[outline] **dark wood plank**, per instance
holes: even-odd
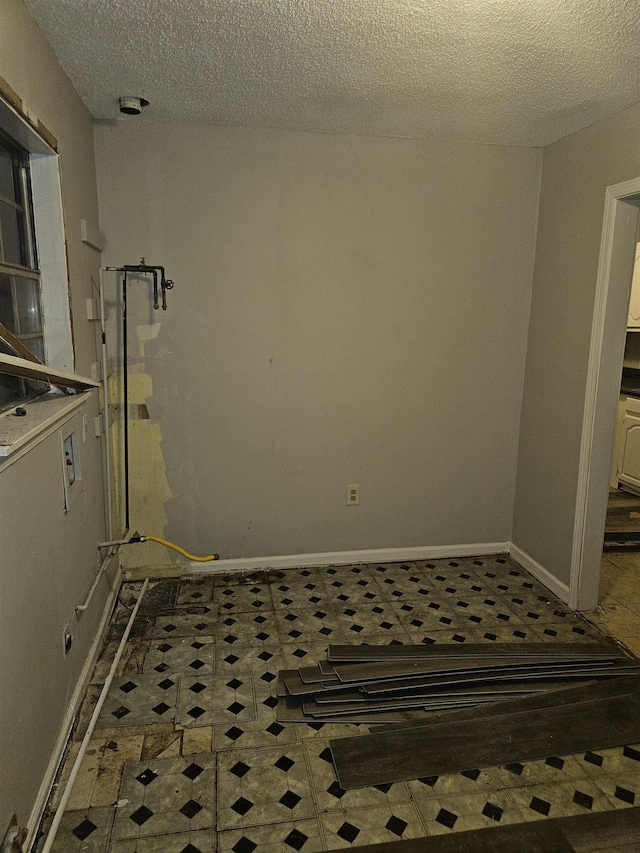
[[[279,696],[276,710],[275,719],[279,722],[309,722],[309,718],[304,713],[302,705],[302,699],[297,697],[287,696]]]
[[[526,711],[454,723],[435,723],[431,726],[331,741],[331,747],[340,786],[345,789],[381,784],[536,759],[557,755],[618,746],[640,740],[640,701],[637,696],[627,695],[622,702],[619,697],[599,699],[561,707],[550,707],[543,716],[537,711]]]
[[[299,669],[298,673],[301,679],[305,683],[317,683],[327,679],[322,673],[320,668],[317,664],[315,667],[304,667]]]
[[[421,695],[432,698],[449,698],[464,697],[468,698],[490,696],[496,701],[506,698],[515,698],[519,696],[533,695],[544,690],[546,685],[541,686],[537,685],[529,687],[519,684],[502,683],[495,685],[482,683],[477,685],[459,684],[445,690],[426,688],[416,688],[404,695],[416,696]],[[322,704],[328,704],[348,700],[367,699],[367,695],[360,687],[342,692],[333,691],[319,692],[313,694],[316,701]]]
[[[336,723],[363,724],[401,723],[406,724],[424,719],[425,712],[419,711],[396,711],[364,712],[358,715],[339,716],[327,718],[326,722]],[[276,721],[286,723],[300,722],[309,723],[321,723],[323,719],[305,714],[302,705],[302,698],[288,696],[278,698],[275,715]]]
[[[355,688],[341,691],[327,691],[317,692],[313,694],[315,701],[322,703],[330,704],[347,701],[366,701],[366,697],[359,689]]]
[[[278,676],[277,686],[278,704],[276,708],[276,721],[285,723],[298,722],[310,723],[320,721],[304,714],[301,697],[292,696],[287,693],[283,678],[297,671],[295,670],[281,670]],[[388,724],[395,723],[405,725],[419,721],[425,717],[424,711],[406,711],[404,712],[392,712],[366,713],[357,719],[351,716],[347,718],[331,718],[330,722],[356,724],[361,723]]]
[[[541,656],[525,655],[506,658],[493,656],[489,652],[486,656],[470,659],[444,660],[394,661],[335,665],[336,676],[345,684],[353,683],[360,684],[370,681],[380,681],[391,679],[416,677],[433,674],[468,673],[476,673],[484,671],[537,670],[561,667],[569,669],[594,665],[600,666],[604,664],[633,665],[632,661],[624,656],[605,658],[572,658],[568,659],[564,656]]]
[[[385,646],[363,645],[329,645],[327,656],[331,663],[339,663],[365,661],[369,662],[396,659],[467,658],[476,656],[483,657],[489,654],[487,644],[471,644],[464,646],[455,644],[409,645],[391,645]],[[565,655],[569,657],[607,657],[622,654],[614,643],[605,641],[598,643],[501,643],[491,644],[490,655],[510,657],[526,655],[547,656]]]
[[[449,835],[431,836],[427,838],[418,838],[361,846],[357,848],[358,853],[575,853],[574,849],[562,833],[561,829],[553,825],[555,821],[551,820],[461,832],[455,832]],[[353,847],[339,849],[336,853],[345,853]]]
[[[636,675],[597,682],[584,682],[571,686],[554,687],[550,690],[530,696],[502,700],[493,705],[476,709],[442,712],[432,715],[421,723],[411,724],[410,728],[417,726],[423,727],[444,722],[461,722],[468,719],[475,719],[481,716],[488,716],[525,710],[538,711],[551,707],[558,707],[592,699],[631,694],[640,695],[640,680]],[[389,725],[372,730],[373,735],[407,727],[400,725]]]
[[[637,852],[640,848],[640,806],[631,808],[561,819],[556,819],[561,825],[562,832],[573,847],[576,853],[595,853],[595,851],[605,851],[611,853],[615,851],[628,849]]]
[[[333,668],[332,664],[327,661],[322,660],[317,663],[322,673],[325,678],[331,678],[336,677]]]
[[[325,681],[317,683],[306,683],[301,679],[297,669],[289,672],[283,679],[284,684],[288,692],[292,695],[302,695],[316,692],[320,690],[336,689],[341,690],[345,690],[345,685],[336,678],[333,682]]]
[[[364,682],[360,688],[369,695],[385,694],[392,692],[406,692],[415,687],[423,687],[441,688],[447,685],[472,684],[480,683],[493,684],[509,683],[526,684],[541,684],[545,682],[556,682],[561,683],[600,677],[617,676],[618,672],[610,668],[593,666],[570,670],[560,667],[543,671],[533,672],[522,669],[510,672],[490,671],[483,672],[409,678],[392,681]],[[640,667],[625,668],[625,674],[631,672],[636,673],[640,672]]]
[[[399,697],[395,699],[366,702],[348,702],[324,705],[317,703],[313,697],[302,697],[304,711],[314,716],[332,717],[342,713],[347,714],[386,710],[403,710],[411,708],[421,708],[428,711],[435,710],[443,710],[448,708],[467,707],[492,701],[490,697],[482,699],[471,699],[467,698],[455,699],[431,699],[427,697],[419,697],[413,698]]]
[[[286,678],[297,674],[297,670],[279,670],[276,683],[276,696],[285,696],[290,695],[286,687],[285,680]]]

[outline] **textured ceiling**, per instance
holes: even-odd
[[[200,122],[221,125],[542,146],[640,101],[640,0],[25,0],[94,118],[118,117],[117,98],[122,95],[144,96],[152,103],[136,121]]]

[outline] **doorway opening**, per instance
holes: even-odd
[[[640,552],[640,231],[637,238],[628,314],[624,355],[612,458],[611,474],[604,542],[604,551]]]
[[[570,606],[579,610],[592,610],[597,606],[611,472],[612,453],[624,358],[632,277],[637,244],[640,198],[640,178],[606,188],[602,236],[591,337],[580,455],[569,599]]]

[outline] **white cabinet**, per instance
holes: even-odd
[[[621,486],[635,492],[640,493],[640,398],[628,397],[621,402],[621,408],[616,439],[617,481]]]
[[[629,307],[627,328],[640,331],[640,242],[636,247],[636,252],[631,291]]]

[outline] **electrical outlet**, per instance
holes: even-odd
[[[347,491],[346,496],[346,502],[347,506],[359,505],[360,501],[360,484],[351,484],[346,487]]]

